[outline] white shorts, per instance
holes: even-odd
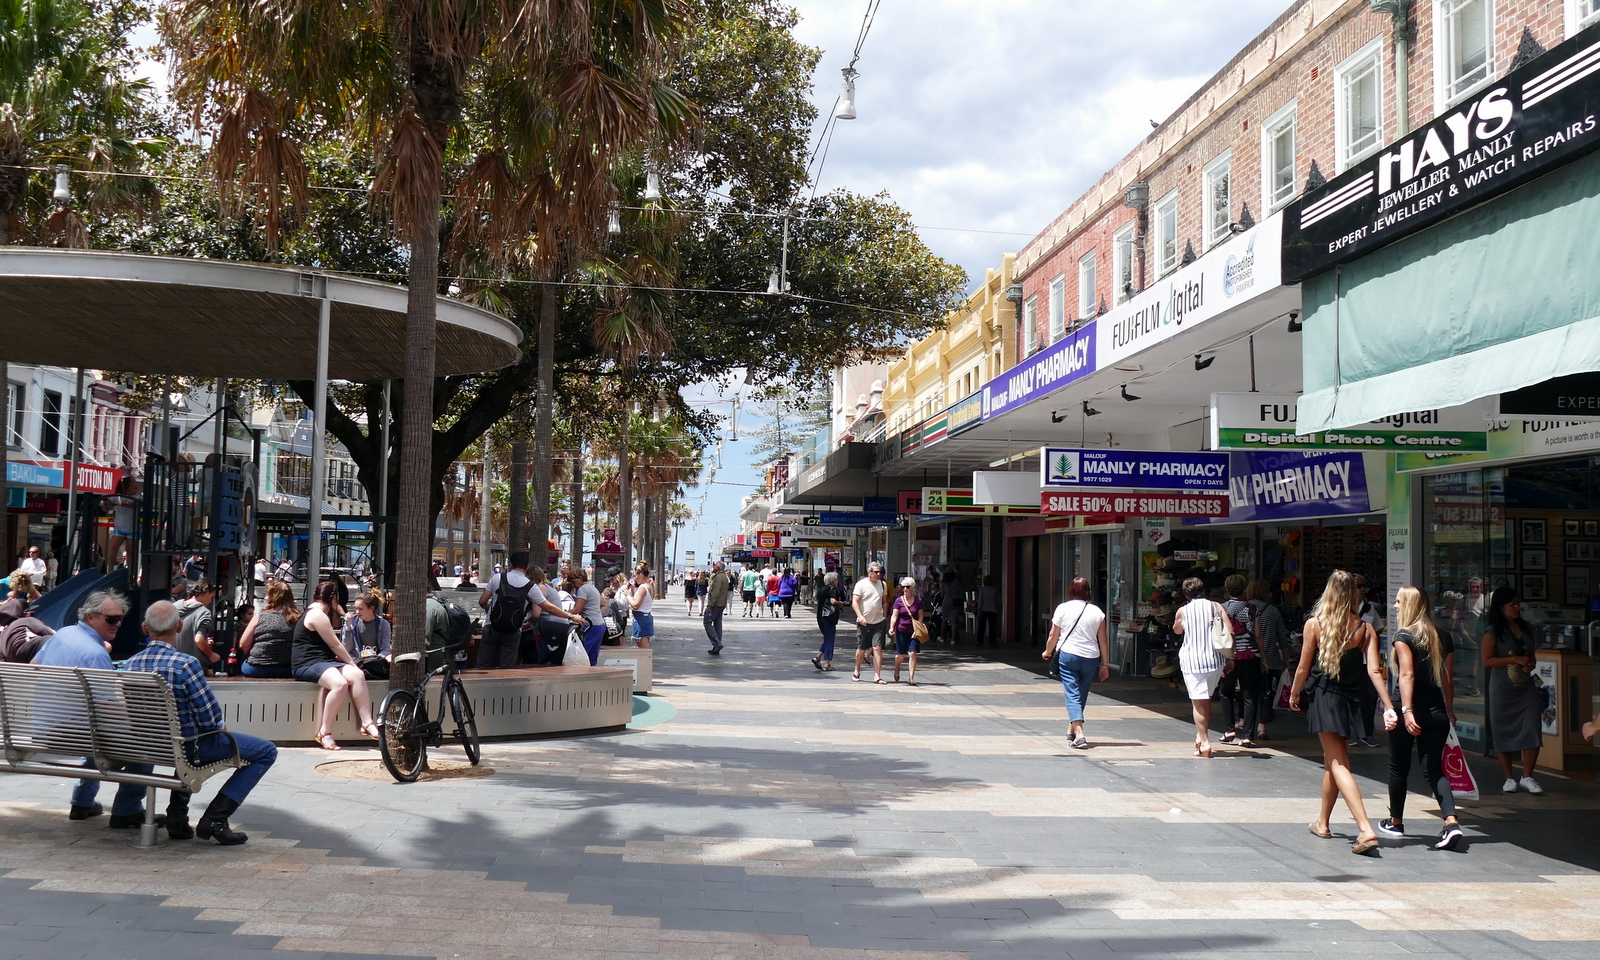
[[[1199,673],[1192,673],[1186,670],[1182,672],[1190,700],[1209,700],[1215,691],[1223,674],[1221,669]]]

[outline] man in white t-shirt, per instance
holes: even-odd
[[[48,568],[46,562],[40,555],[40,547],[31,545],[17,568],[31,577],[35,585],[43,589]]]
[[[852,592],[852,605],[858,629],[858,646],[854,679],[859,682],[866,653],[870,650],[873,655],[875,683],[886,684],[882,677],[883,647],[886,635],[889,604],[889,592],[884,580],[882,566],[875,562],[869,565],[867,577],[857,582]]]

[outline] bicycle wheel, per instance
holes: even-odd
[[[425,716],[419,718],[417,697],[410,690],[390,690],[380,705],[377,721],[380,729],[379,741],[381,757],[387,769],[398,782],[414,782],[419,776],[426,763],[426,745],[416,731],[417,727],[426,720]]]
[[[479,738],[474,715],[463,685],[458,681],[452,681],[449,687],[449,697],[451,708],[457,727],[456,735],[461,741],[471,765],[479,765],[481,755],[479,745]]]

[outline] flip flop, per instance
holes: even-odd
[[[815,668],[819,671],[823,669],[819,656],[812,658],[811,662]]]
[[[853,673],[853,682],[861,682],[862,678],[859,672]]]
[[[905,682],[909,685],[914,686],[918,685],[917,681],[913,679],[909,679]]]
[[[875,684],[880,685],[888,685],[888,682],[881,678],[876,678],[874,681]]]

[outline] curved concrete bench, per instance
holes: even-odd
[[[464,671],[461,676],[472,705],[481,739],[511,739],[621,729],[632,717],[633,671],[619,668],[562,666],[485,671]],[[233,677],[213,677],[210,685],[224,712],[228,730],[262,737],[282,745],[312,745],[319,721],[316,685],[298,681]],[[354,745],[374,743],[359,732],[355,709],[347,702],[332,726],[337,740]],[[374,710],[389,690],[387,681],[367,682]],[[437,678],[427,689],[430,714],[437,709],[439,682]]]

